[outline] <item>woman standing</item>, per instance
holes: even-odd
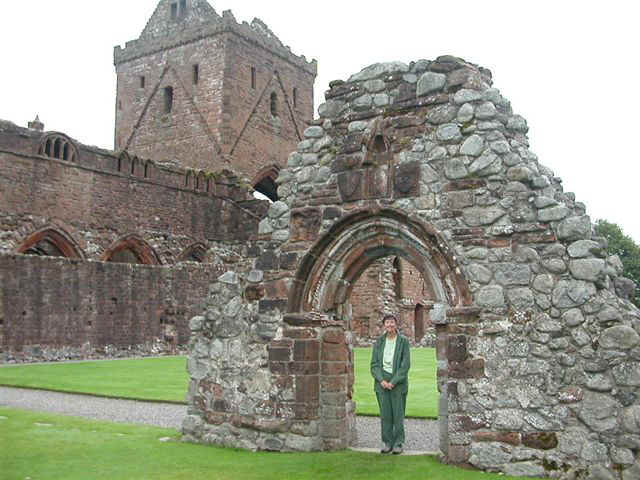
[[[410,366],[410,352],[408,339],[397,332],[397,321],[394,315],[388,314],[383,317],[385,333],[376,342],[373,349],[371,361],[371,373],[374,379],[374,387],[380,411],[382,444],[381,453],[401,454],[403,450],[403,444],[405,440],[404,419],[407,393],[408,389],[408,373]]]

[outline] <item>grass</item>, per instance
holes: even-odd
[[[142,359],[12,366],[0,368],[0,385],[89,394],[109,397],[184,403],[187,389],[188,377],[185,369],[186,361],[184,356]],[[436,388],[436,363],[434,349],[415,349],[411,350],[412,364],[410,372],[410,389],[407,404],[407,416],[416,417],[437,418],[438,395]],[[361,415],[379,415],[369,368],[371,348],[355,348],[355,375],[354,396],[357,407],[357,413]]]
[[[235,480],[332,479],[374,480],[378,479],[483,480],[505,479],[509,477],[454,468],[440,464],[435,457],[378,455],[348,451],[325,453],[299,453],[294,454],[260,453],[181,443],[177,431],[153,427],[134,426],[92,421],[47,414],[0,408],[0,477],[4,480],[22,480],[27,479],[50,480],[131,480],[142,479],[167,480],[198,479]],[[161,442],[162,437],[169,437],[171,441]]]

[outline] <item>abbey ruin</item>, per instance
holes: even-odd
[[[376,335],[376,311],[400,311],[405,331],[416,344],[435,343],[438,360],[440,446],[443,462],[514,475],[613,480],[640,480],[640,311],[629,301],[636,286],[624,276],[619,258],[606,255],[606,240],[596,237],[583,203],[562,189],[562,181],[529,150],[527,123],[494,86],[490,71],[456,57],[370,65],[347,80],[332,82],[313,120],[312,90],[317,65],[291,53],[262,22],[238,23],[229,11],[220,16],[203,0],[162,0],[139,38],[114,52],[118,80],[115,151],[86,147],[61,132],[45,132],[37,121],[28,130],[3,121],[0,125],[1,252],[0,340],[4,360],[81,358],[120,352],[153,351],[154,345],[188,345],[189,412],[182,425],[185,440],[257,450],[302,451],[342,449],[352,444],[355,423],[353,348]],[[272,201],[254,199],[254,189]]]

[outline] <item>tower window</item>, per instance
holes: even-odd
[[[256,88],[256,69],[255,67],[251,67],[251,88],[254,89]]]
[[[186,12],[187,8],[186,0],[180,0],[180,3],[179,16],[182,17],[186,16]]]
[[[173,88],[170,86],[164,89],[164,109],[165,113],[169,113],[172,111],[173,103]]]
[[[176,20],[178,17],[178,4],[176,3],[171,3],[171,18],[172,20]]]
[[[140,76],[140,88],[145,88],[145,83],[146,81],[145,76]]]
[[[297,99],[298,95],[297,88],[294,87],[293,90],[293,104],[294,108],[297,107]]]
[[[271,97],[270,107],[271,113],[273,117],[277,117],[278,115],[277,100],[277,94],[274,92],[272,92]]]
[[[194,64],[196,65],[193,65],[192,75],[193,79],[193,84],[198,84],[199,82],[199,64]]]

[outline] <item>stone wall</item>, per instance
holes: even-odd
[[[0,253],[16,253],[30,235],[48,228],[63,232],[79,253],[79,258],[102,260],[110,249],[128,236],[135,235],[151,247],[157,260],[151,263],[175,263],[194,244],[208,245],[208,241],[240,241],[256,235],[258,222],[264,214],[267,203],[250,199],[247,188],[223,172],[216,176],[202,177],[200,184],[188,171],[142,161],[137,158],[87,147],[69,139],[76,153],[73,161],[51,157],[40,151],[50,134],[23,129],[2,121],[0,130]]]
[[[205,315],[192,319],[190,409],[183,426],[186,439],[255,449],[300,450],[345,448],[353,438],[351,295],[354,283],[374,259],[400,255],[412,263],[432,289],[434,305],[429,315],[437,330],[441,449],[446,462],[516,475],[636,479],[640,460],[640,312],[628,300],[634,284],[623,278],[619,259],[606,256],[605,241],[594,236],[584,205],[562,190],[561,182],[528,148],[527,123],[492,84],[490,71],[453,57],[441,57],[436,60],[372,65],[344,82],[332,82],[316,125],[310,127],[278,178],[280,201],[272,204],[258,231],[266,242],[255,251],[257,257],[238,265],[213,285]],[[219,361],[231,350],[242,368]]]
[[[202,309],[208,292],[208,286],[219,274],[219,269],[212,266],[189,263],[166,267],[71,260],[58,257],[37,257],[22,255],[0,255],[0,362],[43,361],[175,353],[187,343],[189,336],[188,319]]]

